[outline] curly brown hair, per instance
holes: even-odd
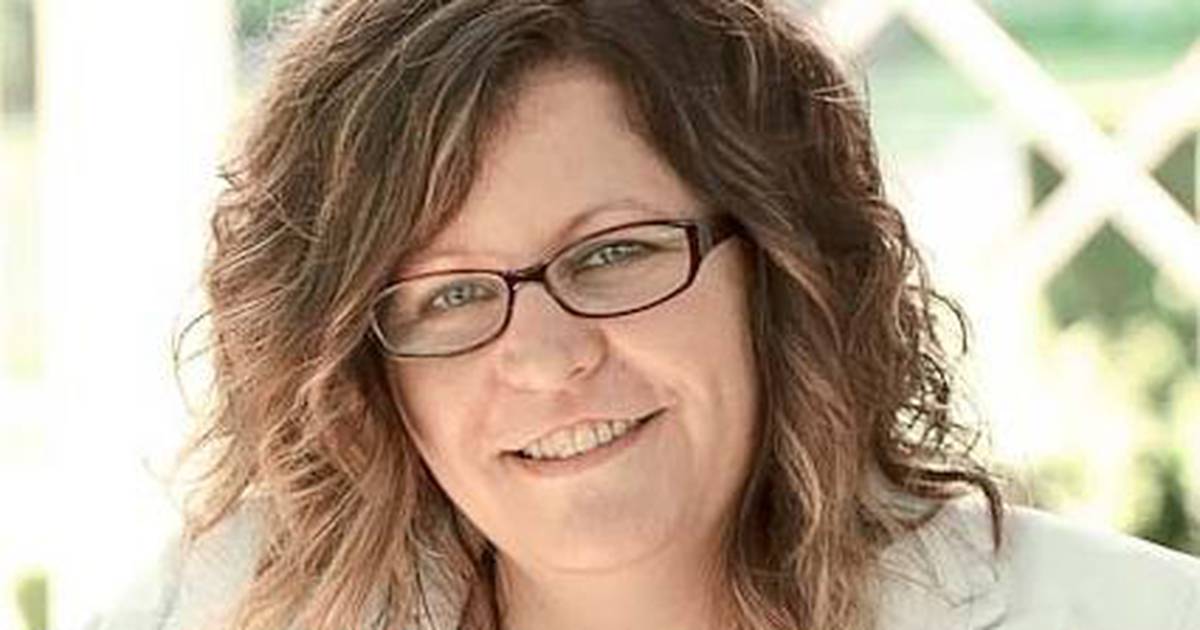
[[[197,538],[253,498],[263,514],[263,551],[232,625],[239,628],[431,627],[430,598],[451,601],[463,628],[500,628],[493,548],[448,499],[423,464],[387,387],[383,358],[368,338],[369,303],[405,255],[419,249],[454,217],[474,180],[483,146],[511,110],[521,78],[545,63],[578,62],[596,68],[621,88],[630,122],[706,205],[728,209],[755,247],[755,275],[749,295],[764,417],[750,474],[721,550],[739,629],[866,628],[871,623],[870,574],[883,547],[931,515],[902,512],[889,497],[913,497],[934,506],[979,488],[987,498],[997,547],[1003,508],[998,486],[973,450],[980,432],[953,413],[954,382],[942,325],[965,327],[959,308],[933,290],[899,211],[886,200],[864,102],[834,58],[800,19],[766,0],[339,0],[310,11],[283,33],[272,73],[226,172],[229,185],[216,204],[205,286],[210,305],[208,349],[215,369],[211,411],[181,461],[206,454],[204,474],[189,521],[189,537]]]

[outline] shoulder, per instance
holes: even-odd
[[[229,627],[227,622],[252,581],[266,538],[266,509],[261,501],[251,501],[244,504],[191,543],[187,542],[181,532],[176,532],[164,546],[157,561],[143,570],[139,579],[124,590],[124,595],[104,611],[91,619],[83,630],[204,630]],[[434,615],[434,624],[452,624],[457,618],[456,600],[436,589],[445,574],[430,570],[427,577],[433,589],[425,603],[425,613]]]
[[[958,500],[946,504],[934,519],[884,551],[880,628],[930,628],[931,618],[936,628],[1012,630],[1065,630],[1084,627],[1090,630],[1200,630],[1200,560],[1120,534],[1086,529],[1053,515],[1024,507],[1007,507],[1004,513],[1001,548],[993,548],[991,518],[982,501]]]
[[[1096,630],[1144,628],[1171,630],[1200,630],[1200,560],[1135,538],[1106,531],[1086,529],[1044,512],[1019,507],[1009,510],[1005,533],[1007,539],[999,554],[1000,586],[1013,615],[1031,614],[1037,611],[1054,610],[1077,626]]]
[[[231,613],[245,586],[251,579],[260,548],[261,514],[257,506],[247,503],[190,544],[179,531],[166,541],[156,562],[143,570],[141,575],[108,610],[97,616],[87,626],[87,630],[191,630],[218,624],[222,616]]]

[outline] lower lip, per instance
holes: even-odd
[[[665,414],[665,410],[660,409],[649,418],[616,439],[583,454],[563,459],[536,459],[526,458],[510,453],[509,458],[525,471],[541,477],[558,477],[572,475],[601,465],[637,444],[645,433],[659,423],[659,419]]]

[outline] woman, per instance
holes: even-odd
[[[931,290],[899,213],[885,200],[863,105],[816,39],[775,5],[747,0],[673,2],[530,0],[486,1],[346,0],[328,4],[297,26],[258,108],[213,221],[215,249],[207,274],[218,405],[189,454],[211,457],[185,547],[170,553],[134,606],[112,617],[107,627],[624,629],[941,628],[1200,628],[1197,563],[1141,543],[1071,532],[1044,515],[1003,506],[996,484],[971,455],[976,433],[949,413],[952,386],[937,313],[958,324],[957,310]]]

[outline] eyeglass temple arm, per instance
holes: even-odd
[[[720,215],[705,223],[701,224],[702,229],[698,230],[700,248],[702,252],[707,252],[734,234],[743,234],[743,229],[730,215]]]

